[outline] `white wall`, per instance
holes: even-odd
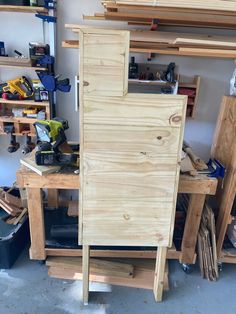
[[[235,65],[233,60],[227,60],[204,58],[178,57],[167,56],[157,56],[152,62],[167,64],[172,61],[176,62],[179,68],[179,72],[183,75],[191,76],[200,75],[202,79],[200,91],[200,95],[196,119],[187,121],[185,135],[186,140],[191,144],[202,157],[206,159],[209,157],[210,149],[216,121],[222,96],[228,94],[229,86],[229,81]],[[74,83],[74,77],[78,72],[78,50],[60,48],[63,39],[72,39],[77,37],[72,32],[64,28],[64,23],[86,23],[82,19],[82,14],[92,14],[103,10],[99,0],[58,0],[57,49],[57,73],[70,78]],[[16,14],[0,13],[0,41],[4,41],[8,43],[9,48],[17,48],[27,54],[29,41],[42,41],[42,27],[40,21],[30,15],[24,14]],[[70,128],[67,132],[69,140],[78,140],[79,134],[79,113],[75,113],[74,108],[74,86],[70,94],[58,93],[58,101],[57,110],[58,116],[65,118],[69,120]],[[15,179],[15,172],[19,164],[20,152],[11,155],[6,152],[7,145],[6,136],[0,136],[0,185],[6,184],[10,185]],[[14,77],[16,73],[0,69],[0,80],[4,79]],[[92,24],[106,25],[122,27],[126,27],[125,23],[97,22]],[[204,32],[204,30],[198,29],[191,30],[184,28],[184,32],[194,31],[195,32]],[[212,33],[219,34],[226,33],[226,31],[213,30]],[[144,62],[144,56],[139,55],[137,61]],[[236,31],[230,31],[229,35],[236,35]]]

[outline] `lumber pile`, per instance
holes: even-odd
[[[114,1],[104,0],[106,1],[102,1],[102,2],[104,6],[109,5],[109,3],[122,4],[124,4],[134,6],[140,5],[141,6],[151,6],[158,7],[183,8],[190,9],[211,10],[228,11],[232,11],[236,12],[236,1],[234,0],[206,0],[208,1],[200,0],[167,0],[169,1],[163,0],[112,0]]]
[[[90,281],[122,286],[147,289],[153,289],[155,260],[139,259],[109,259],[109,260],[90,258]],[[82,258],[76,257],[49,257],[46,262],[49,276],[60,279],[75,280],[82,280]],[[164,284],[164,289],[169,290],[168,277],[168,268],[166,265]]]
[[[5,191],[2,189],[0,189],[0,208],[4,210],[5,212],[9,214],[9,216],[6,221],[8,224],[12,224],[16,225],[20,222],[23,221],[24,218],[27,213],[27,208],[24,208],[22,202],[21,198],[10,194],[11,190]]]
[[[236,59],[236,38],[232,36],[219,36],[207,34],[195,34],[160,31],[136,30],[130,30],[130,51],[138,53],[151,53],[175,55],[205,57],[228,58]],[[79,42],[75,41],[67,40],[63,42],[63,47],[69,48],[79,48]],[[75,24],[67,24],[66,27],[77,32],[80,26]]]
[[[201,223],[198,235],[198,252],[199,264],[202,276],[210,281],[216,281],[218,278],[218,266],[217,261],[216,242],[215,221],[214,214],[211,208],[206,204],[203,211]]]
[[[102,1],[104,8],[104,13],[96,13],[92,16],[85,16],[84,19],[95,20],[108,20],[125,21],[130,24],[143,25],[151,25],[157,23],[160,25],[171,25],[199,27],[224,28],[236,28],[236,22],[235,18],[236,14],[236,5],[235,1],[225,1],[221,0],[215,1],[201,1],[197,0],[195,4],[191,3],[193,1],[184,1],[173,0],[175,5],[170,1],[163,0],[156,2],[154,6],[152,1]]]

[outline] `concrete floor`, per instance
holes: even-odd
[[[25,250],[16,263],[13,269],[9,270],[0,270],[0,314],[76,314],[80,313],[103,314],[126,314],[130,313],[135,314],[163,314],[201,314],[222,313],[227,314],[236,313],[236,300],[235,296],[236,288],[236,265],[223,265],[223,271],[220,276],[220,280],[216,283],[210,283],[206,280],[202,279],[197,267],[193,270],[192,275],[188,275],[183,272],[178,262],[174,261],[170,263],[170,291],[165,293],[163,302],[159,304],[154,302],[152,291],[97,284],[91,287],[94,291],[103,290],[103,292],[91,293],[90,304],[84,308],[81,302],[81,282],[77,282],[48,278],[46,266],[37,262],[29,260],[27,250]]]

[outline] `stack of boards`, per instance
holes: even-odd
[[[167,0],[169,1],[163,0],[114,0],[112,1],[106,0],[101,2],[105,5],[106,5],[110,3],[121,4],[131,5],[152,6],[159,7],[182,8],[190,9],[211,10],[228,11],[232,11],[236,12],[236,1],[234,0],[206,0],[208,1],[200,0]]]
[[[198,255],[200,268],[202,276],[210,281],[216,281],[218,278],[218,266],[217,262],[216,243],[215,221],[214,214],[211,208],[206,204],[203,213],[200,227],[198,237]]]
[[[155,260],[149,259],[109,259],[109,260],[90,258],[90,281],[93,282],[105,283],[113,285],[123,286],[136,288],[149,289],[153,289]],[[56,278],[71,280],[82,280],[82,257],[49,257],[46,262],[49,276]],[[164,280],[164,290],[169,290],[168,275],[168,262],[166,265]]]
[[[137,1],[102,1],[105,10],[104,13],[95,13],[94,16],[85,16],[86,19],[127,21],[130,25],[146,25],[153,28],[153,22],[159,25],[187,26],[196,27],[225,28],[236,28],[236,1],[230,1],[213,0],[203,1],[177,1],[179,0],[169,1],[164,0],[162,1]]]

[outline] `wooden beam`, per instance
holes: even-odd
[[[28,202],[28,209],[30,228],[31,245],[30,252],[30,257],[31,259],[40,260],[45,260],[46,256],[45,247],[45,239],[44,218],[44,214],[42,200],[41,190],[38,188],[27,188]]]
[[[131,250],[106,250],[90,249],[90,255],[91,257],[95,257],[120,258],[134,258],[141,259],[139,258],[150,259],[154,259],[156,258],[157,250],[137,250],[139,251]],[[81,257],[82,255],[82,250],[80,249],[61,249],[51,248],[47,248],[45,249],[47,256],[62,256],[67,257],[65,256],[76,257]],[[175,259],[179,260],[181,253],[181,252],[176,250],[175,247],[171,247],[173,248],[168,248],[167,254],[167,258],[170,259]]]
[[[164,276],[166,260],[167,248],[165,247],[159,247],[157,251],[156,265],[155,269],[154,286],[153,290],[155,299],[157,302],[161,302],[164,288]]]
[[[191,264],[192,264],[195,256],[195,250],[197,241],[197,237],[201,219],[203,209],[205,201],[206,195],[191,194],[190,198],[185,225],[183,238],[182,243],[182,252],[181,257],[180,259],[182,263]]]

